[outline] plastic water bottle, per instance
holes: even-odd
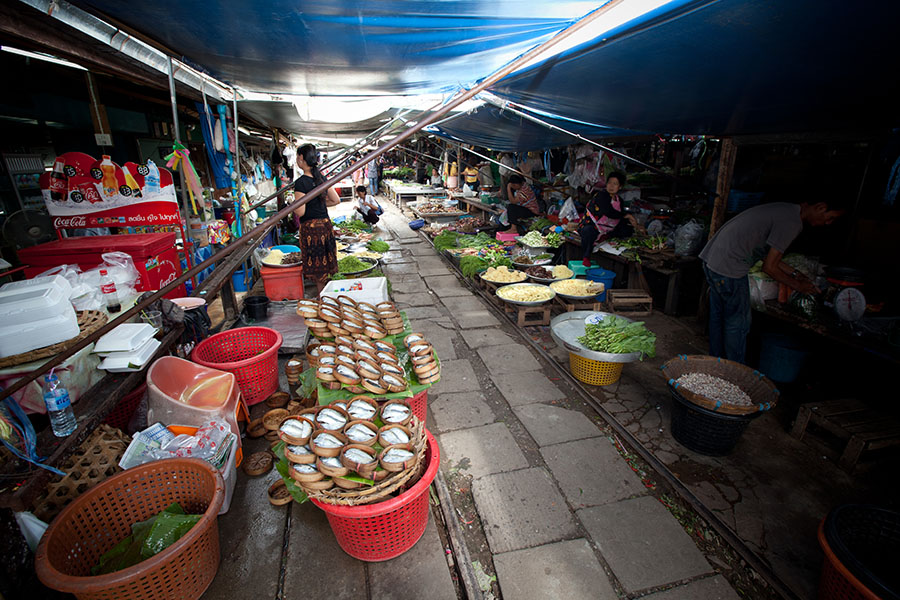
[[[160,192],[160,176],[158,168],[152,160],[148,158],[147,163],[148,174],[145,178],[145,183],[144,187],[148,194],[155,194]]]
[[[43,396],[54,435],[58,437],[66,437],[76,430],[77,424],[71,404],[69,394],[66,388],[62,386],[57,376],[52,372],[44,377],[43,390]]]
[[[101,277],[100,282],[102,297],[109,313],[117,313],[122,309],[117,295],[117,291],[114,280],[109,276],[106,269],[101,269],[100,272]]]

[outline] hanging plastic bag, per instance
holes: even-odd
[[[704,230],[703,226],[695,220],[691,220],[677,228],[675,232],[675,254],[681,256],[693,256],[697,254],[702,247]]]
[[[569,222],[573,222],[579,220],[579,215],[576,203],[571,197],[568,197],[559,212],[559,218],[568,220]]]

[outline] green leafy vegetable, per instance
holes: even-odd
[[[545,239],[539,232],[535,231],[530,231],[523,236],[518,239],[520,243],[527,246],[538,247],[547,245]]]
[[[334,224],[335,227],[343,232],[351,234],[355,234],[372,231],[371,227],[362,220],[347,220],[343,222]]]
[[[457,241],[459,236],[457,233],[449,231],[442,231],[434,240],[435,249],[439,252],[443,252],[444,250],[457,247]]]
[[[529,231],[536,231],[540,232],[544,229],[553,225],[552,221],[551,221],[545,217],[536,217],[532,223],[529,228]]]
[[[390,245],[386,242],[380,239],[375,239],[370,241],[367,245],[368,250],[375,252],[382,253],[386,252],[390,250]]]
[[[372,263],[364,261],[353,255],[342,258],[338,262],[339,273],[354,273],[362,271],[372,267]]]
[[[553,232],[546,235],[546,240],[548,245],[554,248],[558,248],[560,246],[564,243],[564,236],[560,233]]]
[[[589,349],[600,352],[620,354],[639,352],[649,357],[655,357],[655,348],[656,336],[644,327],[644,322],[632,322],[616,316],[607,316],[597,324],[587,324],[585,328],[585,335],[577,338],[577,341]]]
[[[464,277],[475,277],[480,272],[488,268],[488,261],[476,256],[467,255],[460,258],[460,268]]]

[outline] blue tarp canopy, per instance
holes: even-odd
[[[162,0],[146,2],[123,2],[119,0],[75,0],[80,7],[123,24],[159,42],[221,80],[251,91],[306,95],[394,95],[457,91],[458,87],[479,80],[605,2],[601,1],[567,0],[548,2],[525,2],[518,0],[447,0],[439,1],[357,0],[340,2],[319,0],[270,0],[262,3],[243,0]]]
[[[667,133],[752,134],[894,127],[900,123],[897,97],[900,90],[900,53],[895,42],[900,19],[900,1],[850,2],[843,0],[676,0],[596,39],[504,79],[490,91],[503,98],[564,117],[623,128]]]

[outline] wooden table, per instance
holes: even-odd
[[[423,196],[430,197],[447,195],[447,190],[417,185],[400,185],[387,183],[386,185],[389,191],[389,197],[393,203],[402,206],[403,202],[408,202],[415,199],[419,196]]]
[[[460,198],[458,199],[466,205],[466,213],[472,214],[473,210],[477,211],[479,215],[483,220],[488,221],[490,217],[487,215],[498,215],[503,212],[503,208],[499,205],[492,205],[486,204],[474,198]]]

